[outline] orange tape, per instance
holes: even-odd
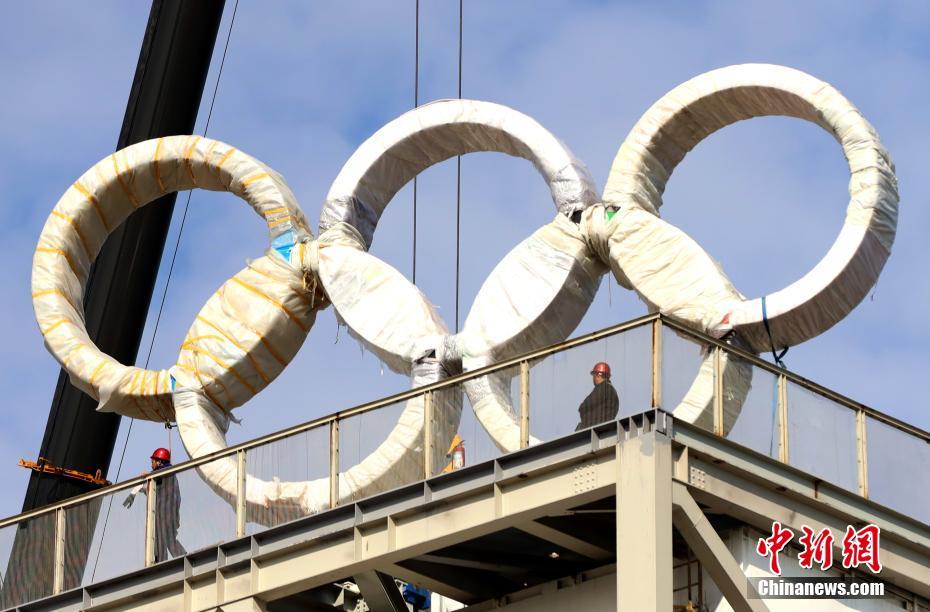
[[[31,298],[41,297],[47,295],[56,295],[63,298],[76,312],[78,310],[71,301],[69,297],[62,291],[58,289],[50,289],[33,293]]]
[[[261,172],[246,179],[242,180],[241,185],[243,188],[259,180],[267,178],[271,175],[265,172]]]
[[[282,367],[286,367],[288,363],[281,355],[271,344],[271,343],[258,332],[241,320],[240,319],[239,323],[257,337],[262,344],[271,355]],[[225,285],[216,292],[219,296],[225,300]]]
[[[73,274],[79,279],[83,279],[83,276],[68,253],[62,249],[39,247],[35,249],[37,253],[42,253],[59,254],[65,258]]]
[[[97,367],[94,370],[90,378],[89,383],[92,387],[94,385],[96,378],[102,370],[107,364],[107,360],[101,360]]]
[[[101,209],[99,202],[96,197],[79,182],[77,181],[72,185],[76,189],[91,203],[105,230],[109,233],[110,229]]]
[[[111,157],[116,177],[121,188],[131,203],[134,208],[139,208],[141,205],[139,201],[132,192],[128,184],[124,180],[121,172],[119,169],[118,161],[115,152]],[[132,173],[132,171],[127,165],[127,169]]]
[[[220,170],[224,164],[228,159],[236,150],[234,147],[231,147],[222,157],[216,167],[218,175]]]
[[[262,371],[253,355],[239,343],[218,326],[200,315],[197,315],[196,319],[215,330],[219,333],[231,343],[242,351],[250,362],[258,375],[262,378],[263,382],[267,385],[270,381],[269,377]]]
[[[182,345],[182,349],[188,349],[198,354],[202,354],[208,357],[227,371],[231,372],[236,379],[254,395],[257,394],[257,390],[244,379],[236,370],[210,351],[195,344],[193,342],[204,337],[194,338],[185,341]]]
[[[304,333],[308,333],[309,331],[297,317],[279,301],[266,294],[259,289],[243,281],[235,276],[233,276],[232,280],[248,290],[258,295],[274,305],[287,315]]]
[[[153,160],[154,164],[154,174],[158,185],[160,190],[164,193],[165,190],[165,186],[161,178],[159,163],[159,159],[163,138],[159,138],[157,142]]]
[[[92,253],[90,248],[76,221],[70,216],[60,212],[57,209],[52,211],[51,215],[62,219],[69,223],[75,231],[78,236],[86,255],[88,259],[92,259]]]
[[[55,329],[61,325],[65,323],[69,323],[74,324],[71,320],[64,318],[57,321],[45,329],[41,331],[42,335],[44,336],[48,334]]]
[[[193,141],[186,150],[184,154],[184,158],[189,175],[193,184],[197,186],[197,182],[193,172],[192,162],[191,157],[198,143],[202,137],[198,135],[193,137]]]

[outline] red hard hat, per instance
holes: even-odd
[[[599,362],[595,364],[591,372],[592,375],[598,373],[605,374],[608,378],[611,374],[611,370],[609,365],[605,362]]]
[[[171,458],[170,451],[165,448],[158,448],[151,454],[151,459],[156,459],[161,460],[166,462],[170,462]]]

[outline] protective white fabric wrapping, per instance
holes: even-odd
[[[321,213],[321,237],[315,241],[295,199],[282,178],[256,160],[220,142],[193,136],[168,137],[133,145],[96,164],[63,195],[42,231],[34,259],[32,285],[35,313],[47,345],[78,387],[101,401],[99,409],[152,420],[177,421],[184,446],[193,459],[223,450],[231,412],[269,384],[299,351],[319,309],[330,303],[352,334],[394,371],[410,374],[414,388],[566,339],[584,316],[608,267],[621,285],[636,291],[649,308],[756,352],[796,344],[825,331],[849,312],[874,284],[894,241],[898,200],[893,165],[871,126],[835,89],[805,74],[775,65],[731,66],[696,77],[663,97],[638,122],[617,153],[601,204],[586,168],[554,136],[529,117],[501,105],[470,100],[446,100],[422,106],[389,123],[358,148],[335,179]],[[740,119],[779,113],[809,120],[832,132],[842,146],[850,167],[850,202],[842,231],[827,255],[805,278],[765,298],[773,338],[765,334],[760,300],[745,300],[705,251],[686,234],[657,217],[665,184],[684,155],[707,135]],[[207,302],[188,331],[177,364],[167,372],[126,367],[100,352],[87,335],[81,304],[88,272],[107,235],[135,209],[167,193],[196,187],[231,191],[244,199],[267,221],[272,248],[225,283]],[[368,253],[379,218],[396,192],[423,169],[451,157],[477,151],[496,151],[529,159],[548,183],[559,215],[507,254],[483,284],[460,334],[453,337],[425,296],[396,270]],[[339,502],[361,498],[416,480],[423,472],[424,399],[408,400],[396,426],[371,455],[339,475]],[[479,420],[502,451],[519,449],[519,428],[510,395],[513,372],[500,372],[463,385]],[[248,520],[263,522],[269,508],[306,514],[329,507],[328,478],[299,483],[246,477]],[[433,471],[439,469],[461,418],[462,388],[433,393]],[[683,401],[671,410],[676,417],[709,428],[713,422],[714,367],[709,352]],[[751,385],[751,364],[723,355],[724,431],[731,429]],[[238,482],[236,460],[228,458],[200,466],[201,475],[217,493],[233,503]]]
[[[488,102],[458,99],[437,101],[419,107],[390,122],[362,144],[347,162],[332,185],[321,215],[320,233],[342,221],[356,227],[369,247],[379,219],[387,205],[399,189],[428,167],[455,156],[480,151],[494,151],[524,158],[532,162],[549,186],[558,211],[568,217],[596,200],[596,191],[587,169],[560,141],[533,119],[508,107]]]
[[[589,250],[577,225],[558,213],[555,220],[538,230],[509,253],[494,269],[480,289],[457,342],[462,354],[463,370],[473,370],[522,353],[563,341],[578,325],[592,302],[606,268]],[[510,389],[513,371],[502,371],[465,383],[466,391],[478,419],[501,450],[512,451],[519,448],[519,423],[513,408]]]
[[[318,253],[319,277],[339,317],[347,326],[350,332],[392,370],[409,375],[413,363],[431,351],[437,350],[448,330],[436,311],[421,292],[396,269],[346,240],[336,243],[327,244],[336,232],[341,236],[351,235],[354,229],[341,222],[331,228],[320,237]]]
[[[267,255],[251,262],[211,296],[192,324],[183,342],[176,365],[170,369],[171,374],[183,387],[200,390],[215,404],[227,412],[245,403],[277,377],[300,349],[315,319],[316,310],[326,305],[325,300],[304,289],[304,275],[273,251]]]
[[[172,421],[171,378],[166,371],[150,371],[123,365],[100,351],[87,335],[82,304],[88,271],[108,235],[136,209],[168,193],[197,187],[211,190],[230,191],[247,201],[267,222],[272,246],[283,247],[310,236],[309,226],[284,180],[260,162],[224,143],[196,136],[177,136],[151,140],[130,146],[100,161],[72,185],[57,203],[41,233],[33,262],[32,291],[34,310],[48,349],[69,373],[73,385],[100,401],[99,409],[116,411],[127,416],[158,421]],[[271,330],[256,329],[260,336]]]
[[[604,193],[604,204],[621,210],[610,221],[596,211],[588,214],[587,233],[597,251],[617,257],[614,263],[646,302],[690,325],[720,335],[734,328],[754,351],[791,346],[822,333],[846,315],[872,288],[889,254],[896,228],[898,196],[893,164],[873,128],[850,102],[831,86],[805,73],[781,66],[750,64],[723,68],[700,75],[669,92],[643,115],[622,145],[613,164]],[[761,299],[747,300],[735,293],[733,300],[723,299],[732,292],[730,284],[709,257],[695,251],[681,232],[646,215],[657,214],[668,178],[686,153],[712,132],[740,120],[767,115],[786,115],[814,122],[830,132],[841,145],[850,167],[849,203],[843,228],[829,252],[814,269],[795,283],[766,297],[767,318],[773,335],[771,341],[764,328]],[[666,247],[662,250],[642,250],[619,246],[635,234],[638,244]]]
[[[376,225],[388,203],[400,188],[426,168],[451,157],[479,151],[496,151],[530,160],[548,183],[559,216],[510,253],[486,281],[466,322],[462,333],[452,340],[430,331],[414,336],[403,321],[407,308],[398,307],[390,325],[383,325],[382,303],[407,303],[391,295],[387,278],[394,277],[399,288],[401,275],[384,264],[366,263],[363,268],[375,276],[349,279],[347,289],[334,289],[324,249],[320,250],[320,276],[335,309],[358,339],[397,372],[413,359],[433,351],[450,371],[473,369],[531,349],[564,340],[577,325],[591,303],[604,267],[586,253],[585,242],[570,217],[596,202],[595,188],[586,167],[556,138],[531,118],[505,106],[474,100],[443,100],[419,107],[388,123],[358,148],[334,181],[322,211],[320,227],[323,234],[342,223],[356,228],[366,246],[371,244]],[[501,372],[492,379],[466,382],[466,391],[480,421],[501,449],[512,450],[519,447],[519,433],[509,395],[510,375]],[[359,290],[361,285],[380,286],[378,300]],[[368,257],[360,252],[353,256],[352,270]],[[411,307],[420,304],[418,294]]]
[[[379,493],[418,480],[423,473],[424,401],[421,396],[408,401],[396,425],[382,444],[358,464],[339,474],[339,502],[344,503]],[[246,508],[248,521],[263,523],[269,520],[268,508],[300,515],[312,514],[330,506],[329,478],[298,482],[266,481],[248,474],[246,481]],[[199,458],[227,448],[225,436],[229,422],[227,414],[202,393],[192,389],[178,388],[173,395],[180,435],[191,458]],[[435,422],[434,439],[437,448],[447,449],[458,427],[462,405],[460,389],[449,389],[433,395]],[[235,504],[238,481],[236,459],[229,457],[207,463],[198,468],[202,477],[214,491],[230,503]],[[425,360],[413,367],[412,386],[417,387],[444,379],[446,374],[437,360]],[[442,452],[435,453],[434,472],[445,459]]]
[[[735,304],[744,299],[725,275],[719,265],[697,243],[681,230],[638,206],[623,206],[608,219],[606,204],[597,204],[583,213],[581,227],[593,252],[610,265],[616,279],[623,287],[632,287],[652,312],[660,311],[705,332],[714,332],[721,319],[720,304]]]

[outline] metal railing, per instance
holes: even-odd
[[[14,538],[24,538],[33,555],[32,583],[27,586],[15,567],[5,567],[0,602],[5,608],[154,564],[159,551],[165,556],[165,544],[160,540],[156,480],[174,476],[179,480],[182,500],[180,524],[188,550],[202,549],[264,528],[249,522],[246,500],[246,473],[263,469],[274,479],[295,468],[295,456],[307,456],[298,478],[328,478],[330,508],[340,502],[341,459],[352,455],[343,428],[353,424],[361,430],[360,417],[389,416],[402,402],[423,397],[424,424],[419,473],[409,475],[409,483],[435,474],[436,455],[434,396],[441,391],[460,389],[464,382],[509,369],[514,375],[512,396],[521,449],[531,444],[534,429],[554,437],[569,433],[574,414],[564,406],[579,389],[563,382],[579,374],[579,366],[595,359],[622,363],[613,376],[624,402],[641,411],[635,399],[675,413],[679,396],[696,374],[688,363],[713,370],[708,430],[851,490],[926,523],[930,523],[930,486],[915,486],[912,479],[930,464],[930,433],[861,404],[746,352],[656,313],[438,382],[344,410],[159,471],[156,475],[138,477],[58,504],[0,520],[0,555],[9,554]],[[237,484],[234,505],[218,497],[201,481],[196,469],[235,457]],[[112,502],[140,485],[147,492],[145,503],[123,509]],[[737,365],[749,380],[735,396],[727,379],[729,365]],[[266,518],[265,526],[303,516],[295,509]],[[819,465],[810,448],[824,448],[835,465]],[[870,442],[906,452],[869,454]],[[738,403],[739,415],[727,417],[727,401]],[[101,558],[111,569],[97,573]],[[812,434],[804,428],[812,423],[820,428]],[[45,573],[51,578],[43,582],[35,577]],[[805,442],[813,434],[814,444]]]

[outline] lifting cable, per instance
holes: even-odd
[[[460,272],[460,240],[461,184],[461,156],[457,156],[456,201],[456,264],[455,287],[455,332],[459,333]],[[458,98],[462,99],[462,62],[463,28],[463,0],[459,0],[458,59]]]
[[[414,108],[419,107],[419,18],[420,0],[415,0],[415,35],[414,90]],[[412,256],[413,260],[412,269],[412,282],[416,286],[416,258],[417,236],[417,176],[413,177],[413,235]]]
[[[144,366],[147,370],[154,346],[160,321],[165,303],[189,207],[193,190],[188,190],[187,197],[176,241],[173,250],[164,288],[162,293],[154,327]],[[231,36],[237,12],[239,0],[236,0],[231,18],[214,88],[204,128],[203,136],[206,137],[208,131],[227,54]],[[91,577],[92,583],[96,572],[113,501],[113,495],[109,495],[109,501]],[[118,482],[135,418],[131,418],[121,453],[116,475],[113,481]],[[165,423],[169,438],[168,443],[170,448],[171,426],[169,422]]]

